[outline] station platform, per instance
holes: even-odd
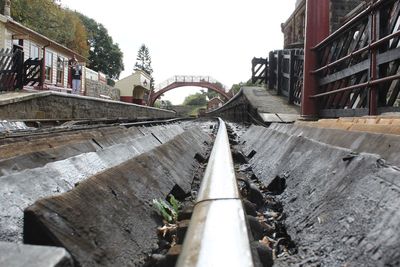
[[[45,120],[68,120],[91,119],[125,119],[129,120],[146,119],[166,119],[175,117],[176,113],[172,111],[111,100],[78,95],[74,95],[67,93],[48,91],[31,92],[27,91],[22,91],[18,92],[9,92],[0,94],[0,120],[32,120],[36,119]]]

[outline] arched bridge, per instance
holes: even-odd
[[[228,101],[232,96],[225,91],[225,87],[219,82],[213,78],[209,76],[174,76],[157,86],[155,90],[151,93],[150,98],[149,105],[154,106],[155,101],[163,94],[173,89],[180,87],[189,86],[193,86],[206,88],[214,91],[218,93],[223,96]]]

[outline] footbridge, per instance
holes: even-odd
[[[150,106],[153,106],[155,102],[160,96],[168,91],[181,87],[189,86],[193,86],[206,88],[214,91],[218,93],[226,99],[224,100],[229,100],[232,96],[227,92],[227,88],[215,79],[209,76],[183,76],[177,75],[168,79],[162,83],[158,85],[152,93],[150,97]]]

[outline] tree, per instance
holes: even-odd
[[[250,79],[249,81],[245,82],[241,82],[237,84],[233,84],[231,88],[232,91],[234,95],[238,93],[243,86],[254,86],[254,85],[251,81]]]
[[[82,14],[78,13],[80,18],[84,25],[88,34],[89,54],[89,62],[88,67],[96,71],[100,71],[106,74],[109,79],[118,79],[120,74],[124,70],[123,59],[123,54],[119,47],[118,43],[114,43],[112,37],[108,33],[107,29],[100,23],[98,23],[94,20]]]
[[[202,93],[195,93],[195,94],[187,96],[184,101],[183,104],[183,105],[196,106],[205,106],[207,103],[207,99],[206,94]]]
[[[231,88],[233,95],[237,94],[240,90],[243,85],[242,81],[241,83],[237,84],[233,84]]]
[[[154,107],[166,109],[171,109],[172,107],[173,106],[171,101],[169,100],[161,100],[159,99],[155,101],[154,106]]]
[[[136,61],[134,69],[137,70],[141,70],[151,76],[153,71],[152,67],[151,66],[151,58],[149,50],[145,44],[142,44],[139,49],[137,55]]]
[[[151,64],[151,58],[150,53],[148,47],[144,44],[142,44],[139,49],[137,55],[136,62],[134,68],[134,70],[141,70],[143,71],[151,77],[150,82],[150,87],[152,91],[154,88],[154,79],[152,76],[153,70]]]
[[[215,91],[210,89],[208,89],[206,94],[209,101],[210,100],[213,98],[218,96],[220,94]]]

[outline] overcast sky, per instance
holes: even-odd
[[[295,0],[200,0],[116,0],[110,1],[88,0],[61,0],[63,5],[80,12],[103,24],[108,30],[114,41],[119,44],[124,56],[125,71],[121,73],[120,78],[124,78],[132,73],[138,49],[142,43],[146,44],[149,48],[152,59],[153,75],[157,84],[175,75],[208,75],[213,77],[230,88],[232,84],[247,81],[251,76],[251,60],[254,56],[259,57],[266,57],[270,50],[281,49],[283,45],[283,37],[280,24],[286,20],[294,9]],[[165,99],[169,99],[175,104],[181,103],[187,94],[193,93],[193,89],[184,87],[171,91],[165,95]]]

